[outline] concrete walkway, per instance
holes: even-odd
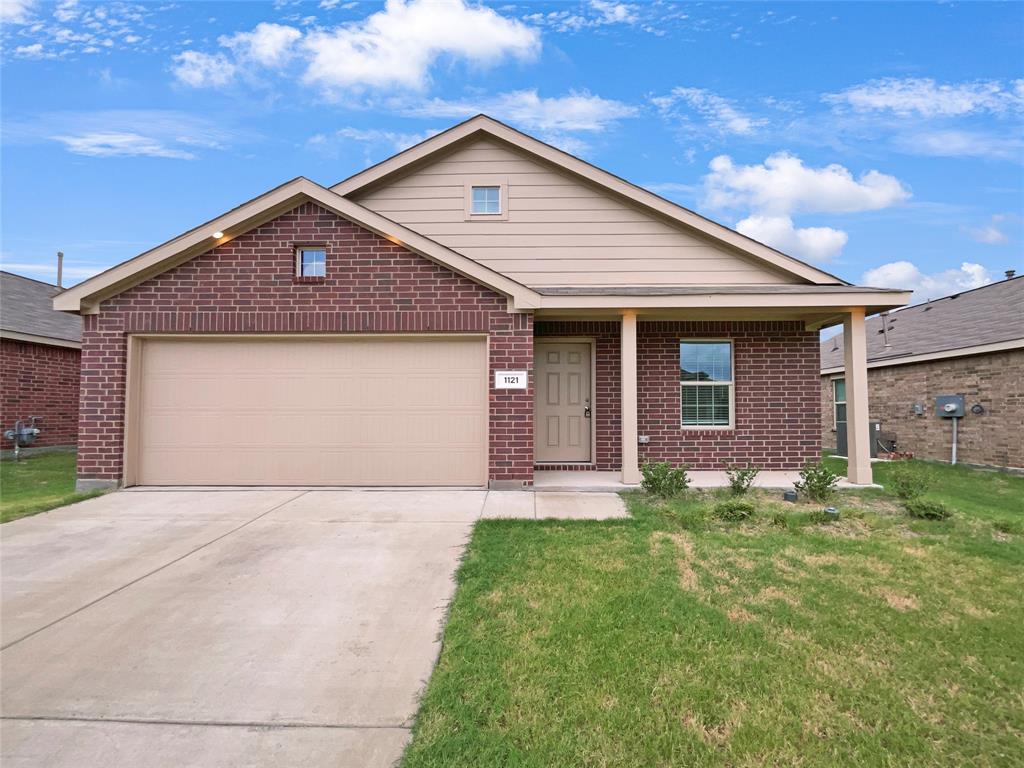
[[[0,653],[3,722],[0,761],[5,766],[176,768],[183,766],[390,766],[401,756],[423,687],[439,654],[444,614],[454,590],[453,575],[474,522],[482,517],[577,518],[626,516],[621,500],[612,494],[545,494],[474,491],[365,491],[285,490],[163,491],[139,489],[112,494],[0,526],[2,578]]]

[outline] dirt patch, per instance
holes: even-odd
[[[839,563],[840,559],[836,554],[812,554],[802,555],[800,559],[806,564],[810,566],[817,567],[824,565],[835,565]]]
[[[698,717],[688,714],[682,718],[682,722],[688,728],[695,732],[702,741],[710,746],[720,747],[726,744],[729,740],[736,725],[732,720],[712,725],[706,724]]]
[[[751,601],[753,604],[765,604],[774,601],[780,601],[792,606],[799,606],[799,601],[776,587],[771,586],[763,588]]]
[[[754,622],[756,619],[752,614],[743,608],[738,606],[730,609],[727,614],[728,618],[732,621],[737,622]]]
[[[752,570],[755,566],[755,562],[742,555],[733,554],[728,557],[729,562],[738,568],[747,571]]]
[[[904,553],[913,557],[923,557],[927,555],[927,549],[922,547],[914,546],[906,546],[902,548]]]
[[[875,592],[885,600],[890,607],[901,612],[906,612],[916,610],[919,608],[917,600],[913,596],[903,595],[895,592],[886,588],[880,588]]]

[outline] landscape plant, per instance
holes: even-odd
[[[743,521],[748,519],[754,515],[756,508],[752,502],[740,499],[729,499],[715,504],[714,511],[716,516],[720,519],[735,522]]]
[[[665,499],[673,498],[685,491],[690,482],[687,472],[688,466],[684,464],[678,467],[674,467],[668,462],[659,462],[655,463],[647,462],[641,466],[642,481],[641,486],[644,491],[653,496]]]
[[[801,479],[793,484],[795,489],[812,501],[823,502],[827,501],[835,495],[837,485],[840,477],[820,461],[807,463],[799,473]]]
[[[737,465],[727,465],[726,474],[728,479],[730,490],[733,495],[745,495],[761,470],[752,465],[741,466]]]

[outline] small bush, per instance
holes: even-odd
[[[921,469],[906,463],[898,463],[890,471],[888,485],[889,489],[899,498],[906,500],[919,498],[928,490],[931,484],[931,480],[927,473]]]
[[[800,472],[801,480],[793,484],[796,490],[812,501],[823,502],[827,501],[834,496],[836,487],[840,477],[822,463],[808,463]]]
[[[731,499],[717,503],[714,508],[715,515],[719,518],[724,520],[737,522],[746,520],[753,516],[756,510],[754,504],[748,501],[737,499]]]
[[[935,520],[943,520],[947,519],[951,516],[951,512],[944,504],[940,502],[916,498],[912,498],[905,501],[903,505],[907,513],[912,517],[920,519]]]
[[[744,495],[748,491],[759,472],[759,468],[749,465],[742,467],[739,465],[728,465],[726,471],[731,493],[734,495]]]
[[[788,527],[788,516],[783,512],[777,511],[773,513],[770,523],[772,526],[779,527]]]
[[[679,495],[688,487],[690,480],[687,475],[687,465],[683,465],[677,468],[666,462],[646,463],[641,467],[642,480],[641,487],[649,494],[662,498],[672,498]]]

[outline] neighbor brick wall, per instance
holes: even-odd
[[[402,248],[314,204],[307,203],[254,230],[128,290],[102,304],[101,313],[84,317],[79,463],[79,479],[117,480],[121,479],[126,367],[126,334],[135,332],[268,333],[487,332],[490,336],[490,368],[529,370],[532,383],[532,315],[508,313],[506,298]],[[532,482],[532,388],[524,391],[490,391],[490,478]],[[294,278],[294,244],[323,244],[327,250],[327,277],[301,280]]]
[[[12,428],[16,420],[36,416],[40,417],[37,426],[42,430],[32,447],[63,446],[74,445],[77,441],[79,389],[80,350],[71,348],[45,345],[0,338],[0,432]],[[14,447],[12,441],[3,440],[2,448],[7,449]]]
[[[639,322],[638,327],[638,434],[651,437],[649,446],[640,446],[640,461],[668,461],[700,470],[722,470],[723,464],[751,462],[766,470],[794,469],[821,455],[818,335],[797,322]],[[682,338],[729,338],[734,342],[736,415],[734,429],[683,429],[680,424],[679,343]],[[595,404],[595,426],[598,430],[597,468],[618,469],[621,465],[620,378],[619,322],[540,322],[536,322],[536,335],[596,338],[598,385]]]
[[[946,394],[964,394],[966,399],[967,413],[958,426],[958,462],[1001,467],[1024,468],[1024,349],[1003,352],[872,369],[868,371],[870,419],[881,421],[881,432],[895,434],[899,450],[913,452],[916,457],[948,462],[951,458],[952,420],[936,417],[935,396]],[[829,377],[821,377],[823,404],[831,404]],[[823,434],[831,433],[831,418],[827,409],[823,414]],[[915,402],[925,405],[925,415],[916,417],[913,412]],[[971,413],[970,406],[980,403],[986,411],[978,415]],[[836,445],[832,434],[831,447]]]

